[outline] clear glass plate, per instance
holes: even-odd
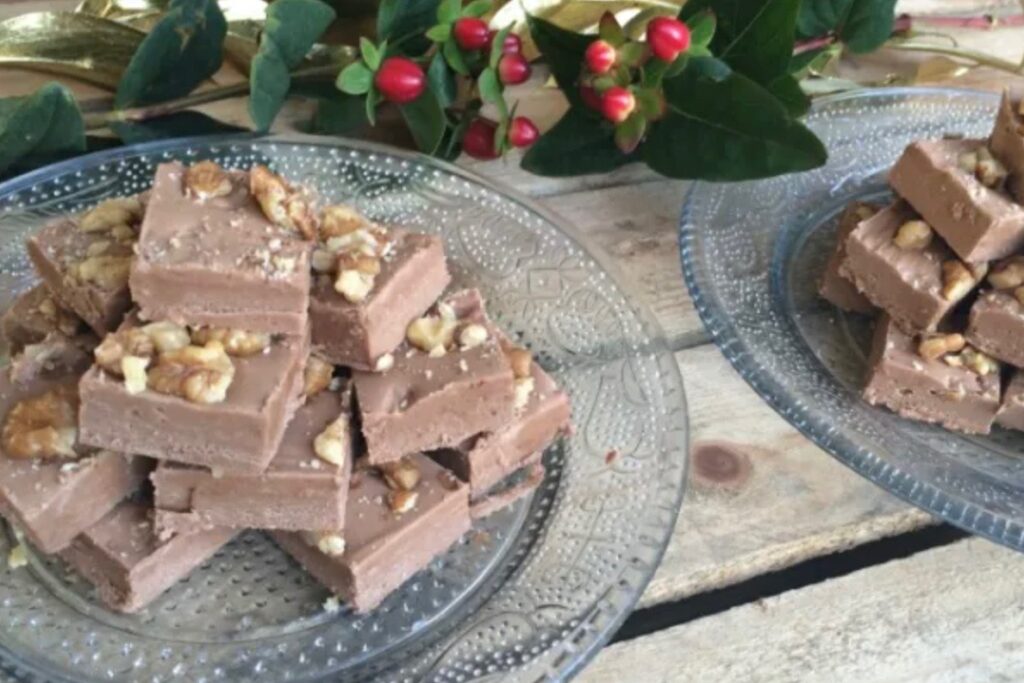
[[[817,282],[833,243],[838,214],[853,199],[889,201],[886,173],[909,141],[948,134],[987,138],[994,120],[998,95],[953,89],[897,88],[861,91],[819,100],[806,121],[826,145],[830,156],[825,167],[797,175],[731,185],[698,183],[691,189],[681,218],[680,247],[685,277],[699,314],[724,354],[750,385],[793,425],[848,466],[898,496],[954,524],[1024,551],[1024,434],[997,429],[988,437],[966,436],[900,418],[886,410],[873,408],[859,399],[870,336],[870,320],[839,311],[816,296]]]
[[[115,150],[50,167],[0,185],[0,308],[35,280],[23,251],[23,238],[52,217],[86,208],[101,199],[147,189],[157,162],[211,158],[236,169],[266,162],[293,180],[315,187],[326,200],[352,202],[375,218],[443,235],[457,286],[481,287],[496,321],[526,344],[571,394],[576,431],[546,453],[547,477],[535,496],[477,524],[460,544],[411,580],[370,614],[326,613],[321,606],[329,596],[263,534],[248,531],[142,613],[128,617],[105,610],[90,587],[55,561],[33,554],[26,569],[0,571],[0,668],[18,679],[92,681],[346,680],[445,681],[489,680],[506,675],[534,682],[572,675],[607,640],[628,613],[656,569],[678,513],[687,463],[687,416],[681,377],[657,325],[624,291],[608,265],[586,248],[580,236],[536,205],[463,170],[416,155],[365,144],[307,137],[235,138],[177,140]],[[0,538],[0,558],[5,558],[12,539]]]

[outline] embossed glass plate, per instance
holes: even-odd
[[[827,165],[814,171],[762,181],[733,184],[696,184],[691,190],[681,218],[680,245],[684,274],[700,315],[726,357],[755,390],[786,419],[845,464],[896,495],[959,526],[1024,551],[1024,434],[997,429],[988,437],[967,436],[903,419],[885,410],[873,408],[859,399],[870,338],[870,321],[861,316],[842,313],[816,295],[817,282],[832,246],[838,213],[853,199],[889,201],[886,173],[909,141],[952,133],[981,138],[991,132],[998,95],[949,89],[902,88],[861,91],[823,99],[815,104],[806,122],[825,142],[830,155]]]
[[[564,678],[578,670],[612,634],[638,598],[657,566],[677,515],[685,478],[687,447],[686,404],[677,367],[651,317],[630,300],[606,264],[589,252],[580,236],[534,204],[456,167],[382,147],[309,137],[191,139],[151,144],[107,152],[56,165],[0,185],[0,307],[33,282],[21,239],[50,218],[148,187],[156,163],[173,158],[190,162],[210,158],[235,169],[265,162],[294,180],[315,188],[326,200],[353,202],[372,217],[443,235],[457,286],[481,287],[494,318],[530,349],[571,394],[576,431],[546,453],[547,477],[536,495],[476,524],[464,540],[367,615],[323,610],[327,594],[261,533],[248,531],[139,615],[123,616],[105,610],[89,587],[57,562],[32,553],[28,568],[0,571],[0,667],[16,679],[75,681],[284,681],[291,680],[470,681],[505,677],[530,681]],[[0,538],[0,558],[6,557],[12,539]]]

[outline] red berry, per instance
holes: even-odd
[[[497,158],[499,155],[496,143],[496,133],[497,125],[494,121],[481,117],[473,120],[466,129],[462,142],[463,151],[472,157],[485,160]]]
[[[583,102],[586,106],[597,111],[602,111],[602,101],[601,96],[592,86],[581,84],[580,87],[580,95]]]
[[[528,79],[531,73],[531,68],[529,63],[521,54],[510,54],[506,53],[500,59],[498,63],[498,74],[503,85],[516,85],[522,83]]]
[[[460,48],[470,51],[483,49],[489,45],[490,41],[489,31],[486,23],[481,19],[473,17],[464,17],[454,21],[453,34],[456,42]]]
[[[384,60],[374,77],[374,84],[386,100],[398,104],[403,104],[411,102],[417,99],[425,89],[426,79],[423,69],[416,62],[404,57],[390,57]]]
[[[508,140],[513,146],[522,148],[530,146],[536,141],[539,136],[539,131],[535,125],[529,118],[522,116],[517,116],[512,119],[509,125],[508,134]]]
[[[632,92],[625,88],[617,86],[613,86],[603,93],[601,103],[601,111],[605,118],[616,124],[621,123],[627,119],[634,110],[636,106],[635,98]]]
[[[521,38],[516,34],[510,32],[506,34],[502,48],[502,54],[521,54],[522,50],[522,43]],[[492,43],[498,32],[492,30],[489,35],[489,42]]]
[[[585,59],[587,67],[592,73],[599,74],[607,73],[615,64],[617,57],[616,48],[606,41],[598,39],[590,43],[585,53]]]
[[[655,56],[663,61],[672,62],[677,58],[679,54],[686,51],[690,44],[690,32],[688,26],[680,20],[670,17],[657,17],[649,21],[646,32],[648,45]]]

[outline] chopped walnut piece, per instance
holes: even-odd
[[[304,370],[304,381],[303,394],[307,399],[315,396],[330,387],[333,377],[334,368],[332,364],[315,355],[311,354],[308,358]]]
[[[532,357],[528,350],[518,347],[513,347],[506,352],[511,364],[514,376],[518,379],[526,378],[531,376]]]
[[[160,354],[147,374],[148,387],[157,392],[181,397],[191,402],[208,404],[223,402],[234,377],[234,365],[219,341],[210,341],[203,346],[192,345]]]
[[[958,301],[968,294],[977,283],[974,273],[966,264],[958,260],[950,260],[942,264],[943,283],[942,292],[943,298],[948,301]]]
[[[397,461],[386,463],[379,466],[383,478],[388,487],[394,490],[413,491],[419,483],[421,476],[419,468],[408,458],[402,458]]]
[[[960,355],[966,367],[976,374],[983,376],[993,373],[999,372],[999,363],[992,358],[980,351],[969,346],[964,348]]]
[[[1024,287],[1017,287],[1014,291],[1014,296],[1020,304],[1024,305]]]
[[[201,201],[213,198],[226,196],[231,193],[233,186],[230,177],[217,163],[208,160],[189,166],[185,173],[184,182],[187,192]]]
[[[8,559],[7,561],[9,569],[18,569],[28,565],[28,557],[26,548],[24,544],[20,542],[12,548],[8,555]]]
[[[993,267],[988,275],[988,281],[995,289],[1012,289],[1024,285],[1024,257],[1020,256],[1014,256],[999,262]]]
[[[301,191],[294,188],[281,177],[262,165],[255,165],[250,172],[250,191],[260,205],[266,218],[276,224],[294,231],[305,239],[312,240],[317,236],[317,226],[316,217],[308,200]]]
[[[878,207],[862,204],[855,209],[855,216],[861,221],[867,220],[879,212]]]
[[[37,310],[43,318],[53,325],[56,330],[69,337],[74,336],[82,329],[83,323],[79,317],[60,306],[56,302],[52,297],[48,296],[39,303]]]
[[[351,303],[359,303],[365,301],[373,287],[375,278],[371,275],[355,270],[340,270],[334,283],[334,289]]]
[[[72,264],[69,268],[69,274],[76,279],[83,282],[94,284],[104,289],[114,289],[126,285],[128,281],[131,263],[131,255],[100,255],[88,257],[79,263]]]
[[[349,422],[347,414],[342,413],[321,432],[314,440],[313,446],[315,454],[323,460],[337,466],[343,466],[348,455],[347,448],[349,441]]]
[[[77,416],[78,402],[77,387],[71,385],[50,390],[37,396],[20,401],[11,408],[6,417],[2,432],[4,451],[8,457],[19,459],[59,457],[77,457],[73,449],[77,438]]]
[[[311,267],[315,272],[324,273],[328,273],[333,272],[337,265],[337,259],[336,254],[326,249],[322,249],[318,248],[313,250],[311,257]]]
[[[459,334],[459,344],[462,350],[468,350],[479,346],[487,341],[489,337],[486,327],[478,323],[471,323],[463,328]]]
[[[393,354],[387,353],[377,359],[374,366],[374,370],[378,372],[386,372],[394,367],[395,360]]]
[[[162,353],[179,349],[189,345],[191,341],[188,331],[185,327],[168,321],[158,321],[144,325],[138,329],[149,337],[157,352]]]
[[[987,187],[994,188],[1001,186],[1005,181],[1008,175],[1008,171],[1004,165],[991,154],[990,150],[986,147],[980,147],[977,152],[978,160],[975,169],[975,174],[979,181]]]
[[[527,405],[535,387],[535,382],[532,376],[529,377],[519,378],[514,381],[514,408],[518,411]]]
[[[421,317],[415,320],[408,326],[406,335],[409,342],[421,350],[429,353],[434,356],[441,356],[453,342],[457,323],[453,316],[446,315],[439,305],[440,315],[429,315]]]
[[[954,353],[958,353],[964,349],[966,342],[964,338],[961,334],[956,333],[952,334],[943,334],[933,335],[925,338],[919,343],[918,350],[919,355],[928,360],[935,360],[947,354]]]
[[[152,337],[145,332],[143,328],[130,328],[107,334],[94,351],[94,357],[98,365],[111,374],[122,376],[122,368],[121,361],[126,356],[149,358],[156,354],[156,349]]]
[[[397,514],[403,514],[410,511],[415,507],[418,497],[418,493],[414,491],[400,490],[389,491],[388,498],[388,502],[392,511]]]
[[[923,250],[931,244],[933,236],[933,231],[924,220],[911,220],[902,224],[894,236],[893,241],[896,246],[904,250]]]
[[[141,219],[143,211],[140,201],[134,197],[107,199],[83,215],[79,223],[79,229],[85,232],[95,232],[108,230],[118,226],[128,225],[137,222]]]
[[[268,333],[252,332],[241,330],[216,327],[200,327],[193,330],[191,336],[192,342],[199,345],[204,345],[211,341],[216,341],[221,343],[228,354],[232,356],[245,357],[261,353],[271,345],[271,335]]]
[[[374,276],[380,273],[381,268],[381,264],[379,259],[373,256],[369,256],[362,254],[355,254],[348,252],[341,252],[337,258],[337,267],[338,271],[353,270],[367,275]]]
[[[147,378],[146,369],[150,362],[150,358],[127,355],[121,359],[121,373],[124,378],[124,384],[126,391],[130,394],[135,394],[142,393],[147,387]]]
[[[321,240],[325,241],[330,238],[345,235],[370,225],[370,221],[352,207],[345,205],[333,205],[324,207],[319,231]]]
[[[111,228],[110,233],[111,237],[119,242],[124,243],[134,241],[137,237],[135,230],[130,225],[118,225]]]

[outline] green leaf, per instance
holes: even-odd
[[[442,0],[437,10],[437,17],[438,23],[451,23],[460,18],[461,12],[462,0]]]
[[[559,87],[574,106],[582,104],[577,84],[584,61],[585,50],[595,38],[563,29],[552,23],[534,16],[528,16],[528,25],[533,39],[548,65]]]
[[[365,37],[360,37],[360,54],[367,67],[372,71],[376,71],[380,67],[381,59],[381,52],[372,41]]]
[[[437,23],[436,18],[439,0],[380,0],[377,12],[377,41],[387,39],[394,43],[404,38],[403,47],[411,54],[421,52],[429,43],[425,40],[417,40],[417,37],[422,37],[426,30]]]
[[[462,53],[460,49],[457,45],[454,40],[450,39],[443,44],[442,49],[443,56],[453,70],[462,75],[469,75],[469,70]]]
[[[797,22],[798,30],[801,36],[811,38],[834,32],[854,53],[863,53],[875,50],[890,37],[893,28],[895,4],[895,0],[802,0]]]
[[[290,71],[298,65],[307,54],[315,42],[336,16],[334,10],[319,0],[277,0],[267,7],[266,21],[257,53],[253,60],[250,72],[250,90],[249,113],[257,129],[263,131],[269,128],[284,102],[291,84]]]
[[[469,17],[482,17],[488,13],[492,7],[492,0],[475,0],[462,9],[462,16]]]
[[[426,37],[432,41],[438,43],[442,43],[448,40],[452,32],[452,24],[438,24],[427,30]]]
[[[156,24],[138,47],[120,81],[115,98],[115,106],[121,108],[156,103],[186,95],[218,69],[222,61],[222,47],[228,26],[216,0],[172,0],[167,12]]]
[[[352,95],[362,95],[369,91],[372,85],[374,75],[366,65],[361,62],[355,62],[345,67],[338,76],[336,84],[338,89],[345,93]]]
[[[426,154],[433,154],[441,143],[446,127],[445,113],[442,105],[436,94],[431,88],[427,88],[417,99],[407,104],[401,105],[399,109],[419,149]]]
[[[521,163],[522,168],[534,174],[546,176],[569,176],[608,172],[636,159],[636,155],[625,155],[615,146],[612,129],[604,121],[591,115],[580,107],[573,107],[556,124],[528,149]]]
[[[783,104],[790,116],[799,117],[806,113],[810,106],[810,99],[802,90],[796,78],[789,74],[783,74],[765,86],[772,95]]]
[[[717,20],[714,13],[709,10],[705,10],[691,17],[687,20],[687,24],[690,30],[691,38],[691,47],[708,47],[713,39],[716,30]]]
[[[375,88],[371,88],[366,95],[365,104],[365,115],[368,122],[372,125],[376,125],[376,108],[381,99],[380,93]]]
[[[310,126],[310,132],[333,135],[343,135],[353,132],[368,123],[363,98],[358,96],[348,95],[335,91],[336,96],[320,99],[313,119]]]
[[[137,122],[120,122],[112,124],[110,128],[126,145],[177,137],[218,134],[237,133],[247,129],[222,122],[199,112],[188,110],[160,117]]]
[[[503,89],[499,81],[496,71],[492,68],[488,67],[482,71],[478,79],[478,86],[481,99],[485,102],[496,104],[503,101]]]
[[[649,48],[646,43],[638,42],[629,42],[619,48],[618,53],[618,57],[621,64],[630,67],[636,67],[646,62],[650,54]]]
[[[791,74],[800,74],[810,67],[815,60],[828,49],[828,45],[824,47],[808,50],[792,56],[787,72]]]
[[[71,93],[63,86],[54,81],[42,86],[30,96],[0,99],[0,173],[30,157],[43,157],[69,153],[80,153],[85,151],[86,141],[81,113]]]
[[[786,71],[793,51],[796,19],[801,0],[689,0],[683,7],[679,17],[687,22],[705,10],[713,11],[717,19],[717,27],[710,45],[710,51],[736,71],[762,84],[769,82]]]
[[[600,18],[598,28],[598,33],[599,37],[614,46],[618,47],[624,44],[627,38],[626,34],[616,18],[614,13],[610,11],[606,11]]]
[[[503,29],[499,30],[492,41],[488,62],[489,66],[496,69],[501,58],[504,52],[504,45],[506,37],[512,31],[510,26]]]
[[[428,85],[436,94],[443,107],[451,106],[455,99],[457,93],[455,80],[452,72],[441,54],[436,52],[431,60],[427,72]]]
[[[669,108],[668,117],[653,125],[641,149],[643,158],[653,170],[672,178],[697,178],[715,181],[734,181],[768,177],[818,167],[826,161],[827,154],[820,140],[800,123],[791,119],[783,107],[768,91],[741,74],[724,69],[713,59],[692,59],[682,75],[664,82]]]

